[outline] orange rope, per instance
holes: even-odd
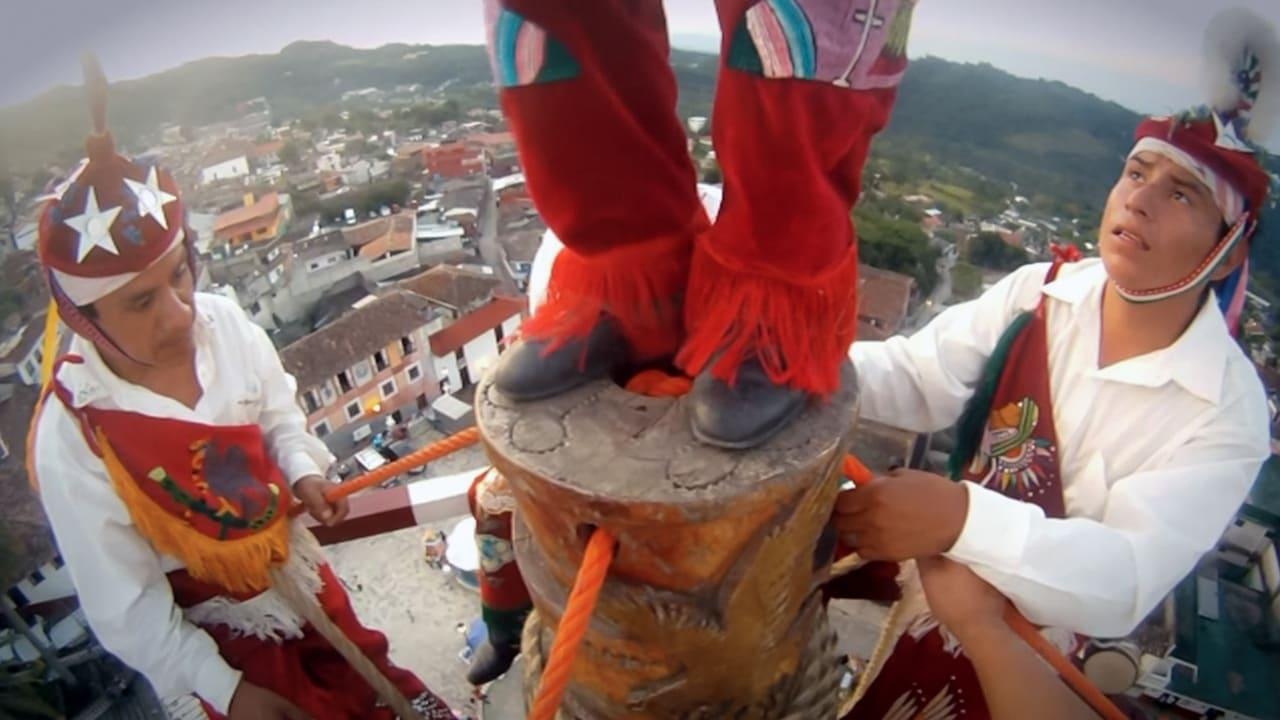
[[[479,429],[473,426],[448,437],[425,446],[395,461],[331,488],[325,492],[325,499],[331,503],[378,484],[398,474],[426,464],[474,444],[479,440]],[[290,510],[290,515],[296,515],[304,511],[300,503],[294,505]]]
[[[1127,716],[1108,698],[1077,668],[1028,621],[1012,604],[1007,604],[1004,616],[1005,621],[1027,644],[1049,663],[1067,685],[1098,714],[1106,720],[1126,720]]]
[[[558,710],[569,679],[578,648],[587,628],[616,547],[616,539],[605,529],[597,527],[589,540],[537,690],[529,720],[552,720]],[[1051,644],[1010,604],[1005,613],[1006,621],[1016,634],[1052,666],[1067,685],[1106,720],[1123,720],[1127,717]],[[472,427],[424,447],[405,457],[331,489],[326,494],[326,499],[332,502],[379,483],[397,474],[422,465],[474,444],[479,438],[478,428]],[[628,391],[655,397],[672,397],[686,394],[693,384],[688,377],[670,375],[659,370],[647,370],[633,376],[626,386]],[[842,473],[856,486],[872,479],[874,473],[852,454],[846,454],[842,462]],[[291,508],[291,515],[302,511],[301,504]]]
[[[1012,605],[1008,604],[1003,617],[1013,631],[1048,663],[1071,689],[1098,714],[1106,720],[1125,720],[1126,716],[1103,694],[1053,645]],[[875,474],[852,454],[846,454],[842,464],[842,472],[856,487],[870,481]]]
[[[857,458],[850,453],[845,455],[842,465],[842,472],[845,477],[856,486],[864,484],[868,482],[874,477],[874,473],[868,468]]]
[[[553,720],[559,708],[570,677],[576,654],[587,628],[614,553],[617,541],[606,529],[596,528],[586,546],[582,563],[567,601],[564,613],[556,630],[555,638],[546,662],[528,720]]]
[[[669,374],[660,370],[644,370],[634,376],[626,383],[626,389],[631,392],[654,397],[675,397],[685,395],[692,388],[692,380],[687,377]]]

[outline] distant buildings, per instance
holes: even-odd
[[[499,237],[500,250],[503,262],[508,272],[515,281],[521,291],[526,291],[534,257],[541,243],[544,231],[536,229],[505,233]]]
[[[485,151],[483,148],[461,142],[453,142],[425,148],[421,151],[424,170],[431,176],[445,180],[461,178],[485,172],[487,167]]]
[[[234,295],[254,320],[268,328],[306,321],[315,305],[350,277],[357,275],[362,283],[376,283],[410,273],[422,265],[416,246],[416,219],[411,212],[406,211],[340,229],[322,230],[310,223],[294,232],[272,240],[223,246],[208,257],[211,283],[233,289]]]
[[[249,175],[250,171],[249,158],[249,152],[239,147],[221,149],[211,153],[205,157],[201,164],[200,179],[200,184],[208,184],[218,181],[239,178]]]
[[[263,241],[273,239],[286,229],[292,217],[292,206],[289,195],[270,192],[257,199],[252,193],[244,194],[244,206],[220,214],[214,219],[213,230],[215,243],[224,243],[233,246],[243,243]]]
[[[297,379],[300,399],[312,431],[340,456],[350,455],[359,443],[386,429],[388,424],[403,423],[420,414],[429,414],[432,401],[470,386],[497,357],[500,342],[518,328],[524,302],[497,296],[452,320],[447,309],[419,294],[398,287],[356,308],[333,323],[285,348],[281,354],[282,364]]]
[[[428,408],[429,402],[441,392],[432,375],[424,352],[428,347],[430,333],[444,324],[427,299],[399,290],[364,305],[326,327],[295,342],[281,351],[281,363],[298,381],[300,403],[307,414],[309,428],[338,455],[350,455],[356,444],[386,429],[385,418],[404,423],[410,416]]]
[[[46,315],[42,312],[23,322],[14,323],[12,327],[0,329],[0,383],[6,383],[16,378],[21,383],[30,386],[37,386],[40,382],[40,373],[43,356],[42,341]]]
[[[861,340],[884,340],[900,332],[908,315],[915,282],[910,276],[860,264],[858,281],[857,338]]]
[[[500,286],[500,282],[494,275],[471,271],[450,265],[440,265],[415,276],[399,281],[396,285],[397,289],[405,290],[425,298],[435,306],[443,311],[445,317],[454,320],[490,302]]]

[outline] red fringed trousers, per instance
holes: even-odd
[[[524,328],[527,336],[555,341],[585,335],[603,310],[617,319],[636,359],[675,354],[683,370],[694,375],[710,364],[716,376],[730,381],[743,358],[759,356],[774,381],[820,394],[832,392],[856,327],[857,258],[850,211],[860,192],[860,178],[871,138],[886,124],[905,62],[912,3],[895,0],[720,0],[716,3],[723,37],[711,127],[714,150],[723,174],[723,203],[712,225],[700,207],[686,136],[675,111],[677,94],[660,0],[489,0],[487,16],[491,57],[503,107],[515,137],[530,194],[548,226],[566,245],[554,268],[546,302]]]

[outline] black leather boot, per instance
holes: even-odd
[[[467,673],[467,681],[474,686],[480,686],[491,682],[502,676],[510,667],[519,653],[519,643],[503,643],[495,644],[487,639],[475,648],[470,667]]]
[[[713,446],[731,449],[747,449],[763,444],[802,412],[809,396],[805,391],[773,384],[757,359],[751,358],[739,367],[736,382],[732,387],[711,375],[709,366],[695,378],[689,398],[693,434],[699,441]]]
[[[547,354],[548,341],[521,339],[501,355],[494,370],[494,385],[505,395],[517,401],[529,401],[554,396],[605,376],[621,365],[626,359],[625,344],[614,322],[603,316],[587,337],[569,341]]]

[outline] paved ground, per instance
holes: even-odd
[[[414,671],[455,710],[465,712],[470,708],[471,690],[464,677],[466,665],[458,656],[465,646],[461,628],[479,614],[479,597],[475,592],[463,587],[447,572],[432,569],[423,559],[421,537],[430,527],[416,527],[327,547],[331,564],[346,586],[356,611],[365,623],[386,633],[391,642],[391,656],[395,662]],[[451,529],[459,518],[434,526],[447,531]]]

